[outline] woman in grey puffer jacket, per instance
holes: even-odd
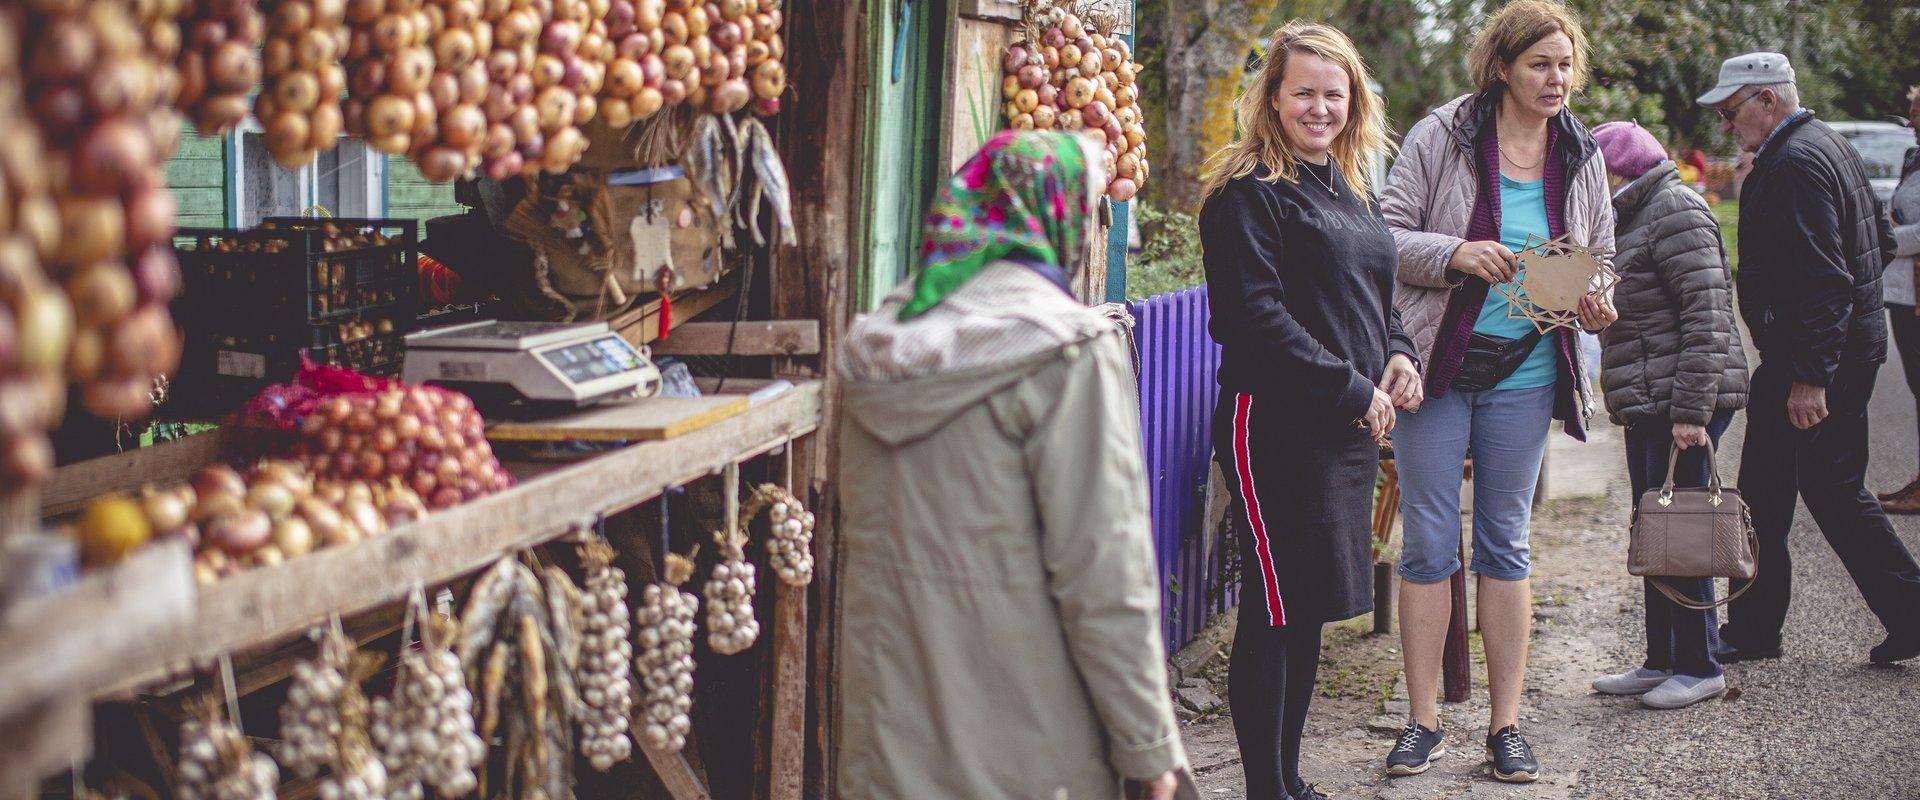
[[[1657,139],[1633,122],[1610,122],[1592,130],[1607,162],[1617,220],[1615,269],[1621,276],[1614,293],[1620,321],[1601,333],[1604,400],[1614,422],[1626,426],[1626,449],[1634,499],[1666,480],[1671,447],[1683,448],[1673,472],[1677,486],[1705,486],[1712,458],[1708,442],[1717,443],[1735,412],[1747,404],[1748,374],[1733,308],[1730,270],[1717,222],[1703,198],[1682,184]],[[1648,580],[1646,591],[1647,659],[1640,668],[1594,680],[1595,690],[1611,694],[1639,694],[1651,708],[1677,708],[1719,695],[1726,683],[1712,654],[1716,625],[1714,612],[1689,610],[1669,600]],[[1698,602],[1712,602],[1712,579],[1661,578],[1668,586]]]

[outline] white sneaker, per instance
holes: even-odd
[[[1643,704],[1654,709],[1678,709],[1720,696],[1727,688],[1724,675],[1704,679],[1677,675],[1641,696]]]
[[[1612,695],[1639,695],[1650,691],[1661,685],[1675,674],[1670,671],[1653,670],[1642,667],[1622,673],[1607,675],[1594,679],[1591,685],[1596,692]]]

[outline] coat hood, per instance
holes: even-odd
[[[1628,228],[1638,212],[1647,206],[1649,200],[1669,186],[1679,183],[1676,165],[1670,161],[1663,161],[1623,187],[1613,199],[1618,228]]]
[[[1498,108],[1497,99],[1500,89],[1496,87],[1478,93],[1463,95],[1436,108],[1430,113],[1459,147],[1471,155],[1476,139],[1493,125]],[[1585,127],[1564,107],[1550,123],[1559,131],[1558,152],[1568,176],[1574,175],[1599,152],[1597,144]]]
[[[1064,293],[1051,281],[1021,264],[1005,261],[993,263],[932,309],[907,321],[898,319],[898,309],[910,298],[911,283],[889,295],[880,307],[851,326],[837,361],[843,378],[846,418],[892,447],[927,437],[969,409],[1034,374],[1061,355],[1102,334],[1117,331],[1116,323]]]

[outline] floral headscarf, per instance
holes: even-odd
[[[1068,270],[1082,257],[1084,224],[1090,209],[1086,157],[1070,133],[1006,130],[992,137],[942,188],[925,221],[921,268],[916,275],[913,294],[899,314],[905,321],[931,308],[994,260],[1023,257],[1046,262]]]

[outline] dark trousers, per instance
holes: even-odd
[[[1259,594],[1263,590],[1257,581],[1244,581],[1238,610],[1236,630],[1229,666],[1229,702],[1246,781],[1246,800],[1286,800],[1301,783],[1299,763],[1305,723],[1316,682],[1323,624],[1309,621],[1276,628],[1268,618]],[[1243,534],[1242,543],[1244,548],[1251,537]]]
[[[1739,487],[1750,507],[1759,542],[1758,573],[1749,592],[1729,605],[1726,638],[1737,648],[1768,649],[1778,646],[1791,595],[1791,560],[1786,540],[1793,521],[1796,496],[1801,497],[1871,610],[1890,631],[1905,631],[1920,623],[1920,568],[1897,536],[1874,496],[1864,486],[1869,442],[1867,408],[1877,373],[1877,365],[1842,365],[1826,392],[1828,418],[1806,431],[1793,428],[1786,409],[1792,375],[1763,361],[1753,374]],[[1734,581],[1734,591],[1748,582]]]
[[[1886,307],[1888,312],[1890,332],[1900,359],[1907,385],[1916,398],[1916,413],[1920,415],[1920,316],[1916,316],[1914,306],[1888,303]]]
[[[1645,668],[1704,678],[1722,674],[1712,654],[1712,646],[1717,636],[1717,615],[1714,610],[1700,611],[1680,607],[1654,588],[1650,577],[1644,586],[1647,646]],[[1650,420],[1628,427],[1625,438],[1629,473],[1635,505],[1649,488],[1661,486],[1666,480],[1672,437],[1672,424],[1665,420]],[[1705,448],[1694,447],[1681,451],[1675,467],[1675,485],[1682,488],[1707,486],[1709,465]],[[1689,599],[1704,603],[1713,601],[1714,584],[1711,578],[1666,578],[1659,579]],[[1716,448],[1734,413],[1730,410],[1715,413],[1706,427]]]

